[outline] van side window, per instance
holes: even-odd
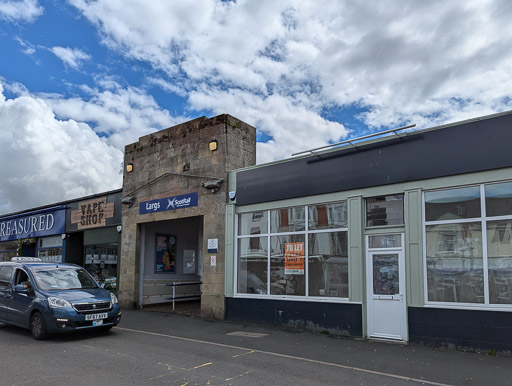
[[[13,269],[13,267],[9,266],[2,266],[4,267],[0,267],[0,287],[7,287],[9,284],[12,275]]]
[[[28,285],[30,284],[29,279],[27,274],[24,270],[20,269],[17,269],[16,272],[15,276],[15,280],[14,284],[15,286],[20,284],[29,286]]]

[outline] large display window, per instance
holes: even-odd
[[[246,213],[238,215],[237,240],[237,294],[265,295],[271,297],[304,297],[337,298],[344,299],[348,298],[348,278],[347,207],[345,202],[330,203],[292,207]]]
[[[85,264],[84,266],[88,272],[92,274],[95,279],[107,289],[113,291],[117,291],[118,251],[118,243],[105,243],[107,244],[89,245],[85,246]]]
[[[512,305],[512,182],[497,183],[424,192],[426,287],[427,302],[439,303],[458,303],[484,306]]]

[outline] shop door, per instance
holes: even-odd
[[[405,289],[405,260],[403,246],[403,234],[393,234],[389,235],[377,235],[367,236],[367,297],[368,337],[378,339],[386,339],[400,341],[407,341],[407,323]]]

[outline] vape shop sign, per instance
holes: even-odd
[[[83,229],[99,227],[105,227],[107,218],[112,218],[114,215],[114,203],[107,203],[107,197],[96,199],[83,201],[78,204],[78,209],[71,211],[71,224],[77,224],[77,229]]]

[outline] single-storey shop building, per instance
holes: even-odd
[[[404,132],[399,130],[377,138],[348,142],[341,146],[273,163],[231,171],[229,181],[232,200],[227,206],[226,243],[226,318],[230,320],[295,325],[347,335],[432,344],[453,344],[459,347],[490,347],[502,350],[512,350],[512,156],[512,114],[508,112],[424,130]]]
[[[0,261],[6,261],[15,256],[39,257],[46,262],[64,262],[77,264],[83,266],[110,290],[116,291],[119,266],[119,251],[121,235],[121,189],[103,193],[0,216]]]
[[[136,308],[179,300],[200,298],[202,317],[271,324],[284,324],[345,335],[397,341],[512,350],[512,152],[512,111],[423,130],[407,131],[399,129],[344,142],[327,150],[313,150],[299,156],[268,164],[256,165],[256,128],[228,115],[193,120],[143,137],[125,148],[123,189],[0,216],[0,262],[18,254],[41,257],[45,261],[80,263],[117,292],[122,307]]]

